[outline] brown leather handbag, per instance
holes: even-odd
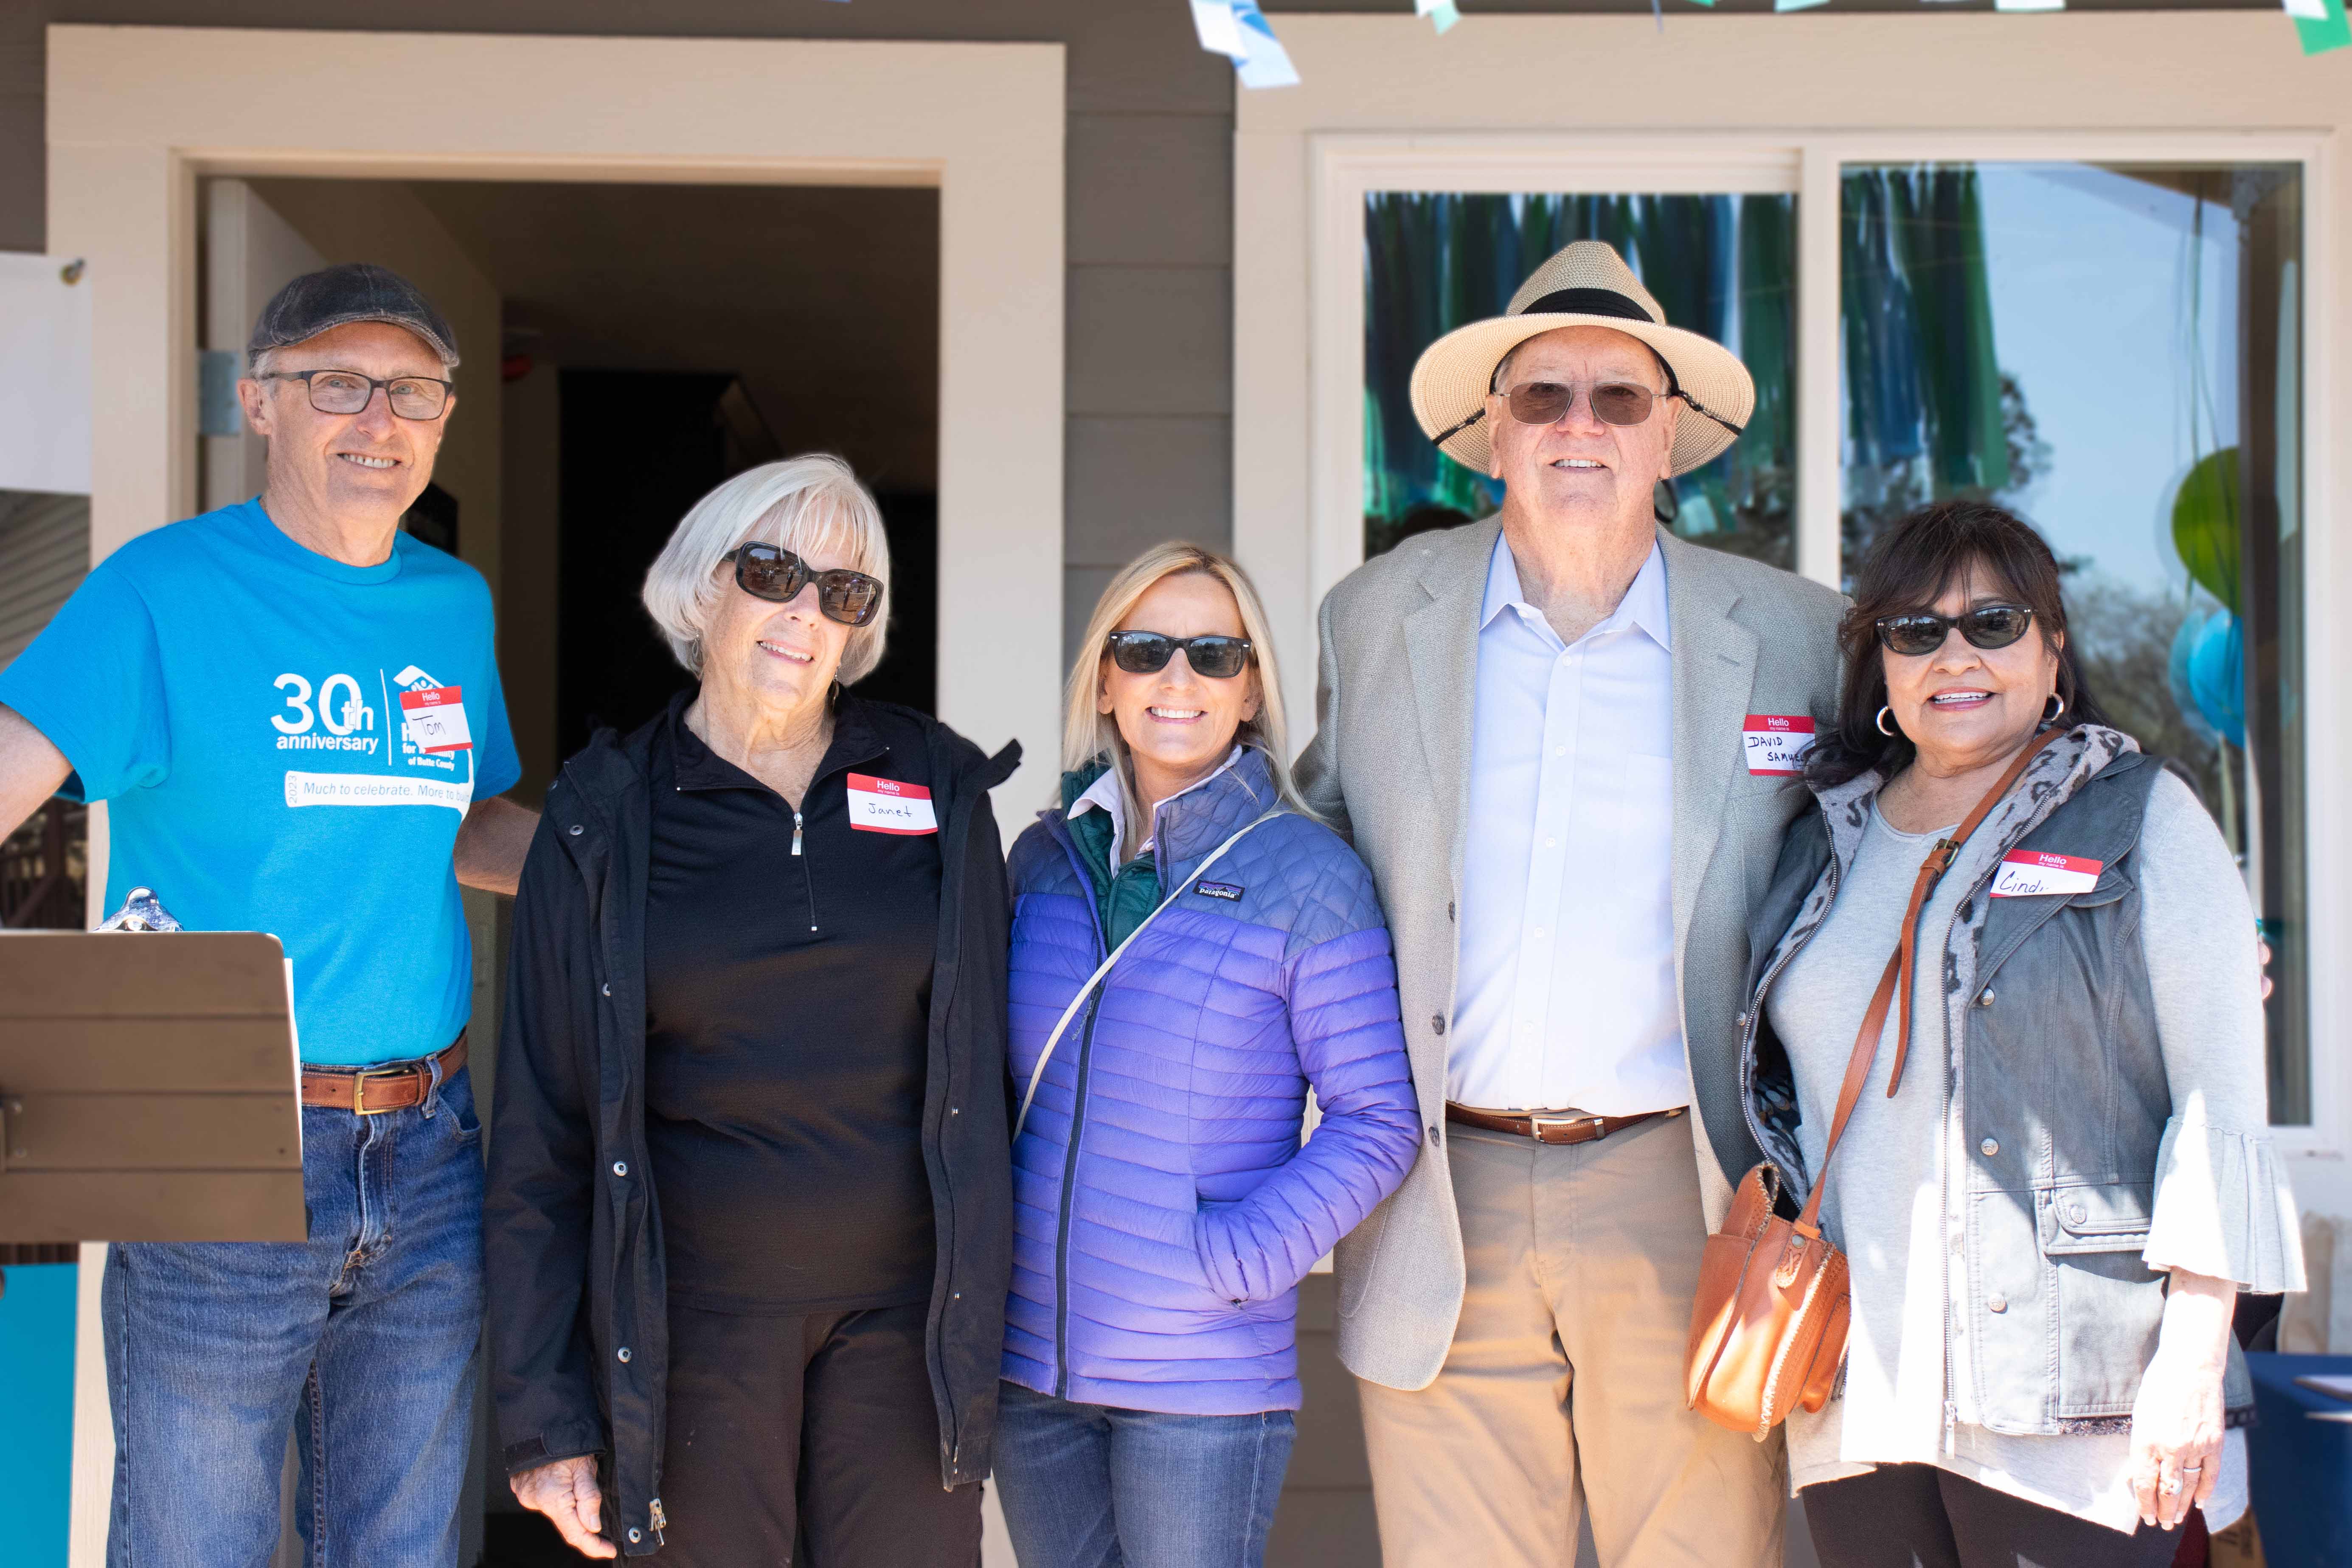
[[[1829,1165],[1867,1079],[1890,1005],[1899,1002],[1895,1053],[1886,1093],[1891,1098],[1899,1087],[1909,1044],[1916,928],[1922,909],[1961,847],[1997,803],[2005,797],[2032,758],[2063,731],[2053,729],[2026,747],[1949,838],[1938,839],[1919,869],[1898,937],[1855,1038],[1821,1163],[1802,1211],[1793,1222],[1779,1216],[1780,1173],[1768,1160],[1742,1178],[1722,1229],[1708,1237],[1703,1253],[1686,1357],[1686,1404],[1719,1425],[1761,1440],[1798,1405],[1815,1413],[1830,1399],[1845,1354],[1850,1309],[1847,1258],[1820,1231],[1820,1216]]]

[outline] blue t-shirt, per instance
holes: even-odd
[[[357,568],[307,550],[280,531],[255,500],[142,534],[96,567],[40,636],[0,674],[0,697],[62,752],[75,771],[67,792],[110,803],[109,911],[143,885],[188,929],[263,931],[278,936],[292,965],[298,1038],[305,1061],[360,1065],[414,1058],[447,1047],[470,1016],[471,952],[451,856],[468,802],[506,792],[520,776],[494,657],[493,613],[487,585],[476,571],[403,533],[384,563]]]

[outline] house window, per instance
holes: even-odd
[[[2189,777],[2239,862],[2274,956],[2269,1016],[2272,1117],[2284,1124],[2311,1121],[2306,926],[2300,335],[2302,171],[2295,163],[1846,163],[1839,177],[1843,563],[1847,580],[1877,531],[1921,501],[1957,495],[1991,499],[2039,527],[2061,561],[2074,645],[2088,688],[2112,721]]]

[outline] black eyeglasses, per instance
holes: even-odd
[[[793,600],[813,581],[818,587],[818,606],[828,618],[856,627],[871,624],[878,613],[884,595],[885,584],[871,575],[845,569],[814,572],[797,554],[771,543],[752,541],[730,551],[721,559],[734,563],[736,583],[743,591],[763,600],[782,604]]]
[[[1958,626],[1967,642],[1979,650],[1994,650],[2013,645],[2026,634],[2034,614],[2031,608],[2016,605],[1997,604],[1979,606],[1952,617],[1926,611],[1880,616],[1874,624],[1883,647],[1900,656],[1917,657],[1934,653],[1944,645],[1951,629]]]
[[[1191,669],[1201,677],[1225,679],[1240,675],[1249,663],[1254,645],[1247,639],[1219,636],[1173,637],[1159,633],[1137,630],[1112,632],[1107,638],[1108,650],[1118,668],[1130,674],[1153,674],[1164,669],[1178,650],[1184,652]]]
[[[341,416],[357,415],[365,409],[378,388],[386,389],[391,411],[399,417],[420,422],[437,420],[446,411],[455,384],[436,377],[408,376],[381,380],[346,370],[323,369],[299,373],[276,372],[259,374],[255,379],[264,381],[280,379],[305,381],[311,406],[320,413]]]

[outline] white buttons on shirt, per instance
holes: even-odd
[[[1988,1136],[1982,1140],[1979,1145],[1980,1152],[1987,1157],[1997,1155],[2000,1147],[1994,1138]]]
[[[1987,1301],[1988,1310],[1996,1314],[2005,1313],[2008,1304],[2004,1295],[1997,1293],[1990,1297]]]

